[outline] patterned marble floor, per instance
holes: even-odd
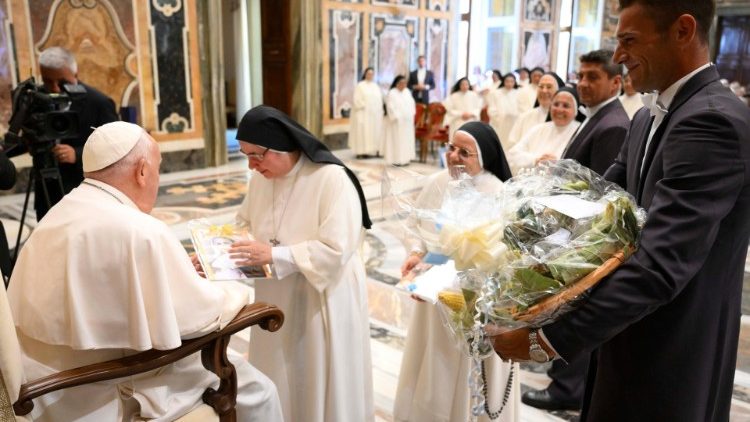
[[[391,413],[406,331],[413,304],[407,295],[393,287],[399,278],[399,268],[406,255],[400,223],[392,217],[396,204],[386,196],[382,201],[383,162],[379,159],[353,160],[347,152],[339,154],[355,172],[362,182],[374,225],[366,236],[363,252],[367,266],[374,382],[377,421],[393,421]],[[242,159],[234,159],[226,166],[162,175],[157,205],[152,214],[167,223],[187,248],[191,248],[186,223],[194,218],[204,218],[215,223],[231,222],[243,198],[249,174]],[[750,261],[746,268],[742,331],[740,343],[731,421],[750,421],[750,315]],[[413,163],[407,167],[388,170],[388,177],[394,181],[393,190],[416,193],[423,182],[424,177],[438,170],[434,156],[425,164]],[[0,214],[11,242],[15,240],[23,202],[23,195],[0,196]],[[545,412],[524,405],[520,413],[522,422],[578,420],[576,412]],[[523,390],[545,387],[549,380],[545,372],[546,366],[527,364],[522,366],[521,381]],[[250,335],[247,331],[234,336],[231,347],[241,353],[246,353]],[[26,218],[25,233],[36,225],[33,214]]]

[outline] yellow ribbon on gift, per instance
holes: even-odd
[[[495,271],[506,263],[507,246],[502,242],[504,225],[501,221],[492,221],[467,229],[450,225],[444,225],[440,233],[440,242],[443,253],[453,259],[457,270],[476,269],[482,271]]]

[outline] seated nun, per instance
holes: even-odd
[[[160,153],[157,143],[139,126],[123,122],[112,122],[99,127],[90,136],[83,149],[82,162],[85,180],[50,210],[35,229],[22,249],[10,282],[8,296],[23,357],[24,372],[29,379],[36,379],[59,371],[122,357],[153,348],[164,350],[179,347],[182,339],[198,337],[223,327],[248,303],[248,290],[235,282],[208,282],[197,274],[189,256],[167,226],[149,215],[155,203],[159,184]],[[200,354],[196,353],[172,364],[138,376],[80,386],[48,394],[37,399],[31,416],[34,421],[122,421],[139,420],[172,421],[200,405],[202,392],[208,387],[218,388],[218,378],[201,365]],[[281,406],[275,386],[268,378],[238,355],[230,359],[236,368],[238,381],[237,416],[240,421],[282,421]]]
[[[533,167],[546,160],[558,160],[563,154],[565,149],[569,142],[576,133],[584,117],[578,110],[579,104],[578,97],[575,89],[567,87],[562,87],[553,95],[549,113],[552,120],[533,127],[517,144],[510,149],[507,156],[510,167],[514,175],[518,175],[521,170]]]

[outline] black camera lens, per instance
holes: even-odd
[[[71,125],[70,119],[65,115],[56,115],[49,119],[49,125],[53,131],[61,133],[67,132],[70,129]]]

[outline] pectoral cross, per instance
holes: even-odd
[[[270,243],[275,247],[280,245],[280,240],[279,242],[276,238],[272,238],[271,240],[270,238]]]

